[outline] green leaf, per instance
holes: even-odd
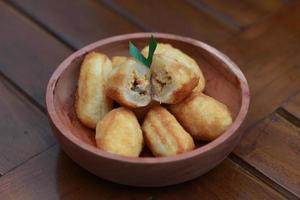
[[[131,56],[132,56],[143,64],[147,66],[148,66],[147,63],[147,59],[143,56],[132,42],[129,42],[129,52]]]
[[[142,55],[135,45],[131,42],[129,42],[129,51],[130,55],[143,64],[149,68],[150,68],[155,50],[157,46],[157,43],[155,39],[152,34],[150,41],[149,42],[149,48],[148,55],[147,59]]]
[[[157,43],[154,37],[153,36],[152,34],[151,37],[151,38],[149,42],[149,48],[147,60],[147,63],[149,67],[149,69],[152,63],[153,56],[157,46]]]

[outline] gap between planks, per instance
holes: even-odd
[[[255,167],[251,165],[238,156],[233,153],[230,153],[229,157],[228,155],[228,159],[229,159],[239,166],[240,166],[243,171],[248,174],[258,179],[267,185],[271,188],[275,190],[281,194],[288,199],[294,200],[298,199],[298,197],[278,184],[262,173],[258,171]]]
[[[0,79],[2,79],[12,86],[12,88],[22,95],[28,102],[39,109],[43,114],[47,115],[47,112],[45,107],[44,107],[40,104],[32,97],[22,89],[22,88],[9,78],[0,70]]]
[[[249,174],[256,177],[257,178],[269,186],[277,191],[282,194],[289,199],[298,199],[298,197],[294,194],[288,190],[281,186],[264,174],[258,170],[253,166],[235,154],[231,152],[228,158],[238,165]],[[275,114],[279,115],[293,125],[297,127],[300,127],[300,119],[296,117],[291,113],[281,107],[279,107],[274,111],[267,116],[257,122],[251,126],[246,129],[245,132],[246,132],[256,126],[267,118]]]
[[[277,113],[282,117],[288,121],[295,126],[300,128],[300,119],[295,116],[291,113],[289,112],[285,109],[281,107],[277,109],[276,112]]]
[[[216,19],[225,25],[231,28],[236,31],[241,31],[242,29],[242,28],[237,21],[236,21],[230,17],[220,12],[216,9],[215,8],[210,6],[203,2],[198,0],[186,0],[187,2],[199,10],[204,12],[208,14]]]
[[[25,101],[26,101],[34,107],[38,108],[39,111],[41,111],[41,115],[48,115],[45,113],[47,113],[46,109],[42,106],[40,105],[31,97],[22,89],[7,77],[0,71],[0,82],[1,82],[5,85],[9,85],[10,88],[11,86],[12,93],[18,93],[17,95],[24,97]],[[57,144],[57,142],[54,142],[54,143],[46,148],[39,152],[34,154],[22,162],[18,164],[12,168],[8,170],[5,174],[0,174],[0,179],[3,175],[4,176],[15,169],[19,167],[28,161],[42,153],[46,151]]]
[[[208,4],[202,0],[186,0],[187,2],[196,8],[200,11],[206,13],[211,16],[225,25],[238,32],[242,32],[252,26],[253,26],[266,18],[276,13],[277,12],[272,13],[272,12],[265,15],[261,17],[253,22],[243,26],[243,25],[240,24],[239,21],[226,14],[221,11],[220,11],[211,5]],[[285,4],[289,3],[292,0],[281,0],[282,3]]]
[[[0,178],[5,176],[11,172],[18,168],[24,164],[28,162],[32,159],[38,156],[43,153],[48,151],[50,149],[58,145],[58,144],[56,141],[55,143],[51,145],[43,150],[35,154],[34,154],[27,159],[22,162],[19,164],[10,169],[6,172],[4,173],[6,174],[2,174],[1,173]]]
[[[118,5],[112,1],[110,0],[97,0],[98,3],[101,3],[98,1],[101,1],[105,7],[111,10],[121,17],[125,17],[129,22],[138,27],[143,31],[147,32],[151,32],[155,31],[155,30],[147,26],[138,18],[130,14],[130,13],[123,9]]]
[[[28,13],[20,7],[14,3],[9,0],[6,0],[5,3],[23,16],[46,32],[54,38],[56,39],[67,47],[73,51],[77,50],[77,48],[70,42],[69,42],[67,38],[65,38],[58,33],[57,33],[50,28],[46,25],[44,24],[38,19]]]
[[[239,166],[249,174],[261,180],[267,184],[267,185],[283,194],[288,198],[293,199],[297,199],[297,197],[279,185],[274,182],[266,176],[260,172],[251,165],[232,153],[227,157]],[[21,8],[10,1],[4,1],[7,5],[11,7],[22,15],[36,25],[70,49],[74,51],[78,49],[68,41],[68,39],[63,37],[59,34],[52,30],[44,24],[39,20],[32,16]],[[117,14],[127,19],[131,23],[145,31],[153,31],[152,29],[144,25],[144,23],[137,18],[131,15],[125,11],[117,5],[107,0],[102,0],[105,6],[113,11]],[[0,77],[9,83],[13,88],[24,96],[28,101],[39,109],[43,114],[47,114],[46,108],[41,105],[37,102],[20,87],[11,80],[0,71]],[[282,116],[284,118],[291,123],[299,127],[300,125],[300,120],[284,109],[280,107],[275,112]],[[219,12],[216,14],[217,11],[213,10],[214,14],[213,16],[219,20],[221,19],[231,26],[236,29],[240,29],[236,22],[227,19],[226,16]],[[35,157],[51,148],[58,144],[53,144],[46,149],[39,153],[34,155],[20,164],[10,170],[12,171],[30,160]],[[255,122],[254,126],[257,124]]]

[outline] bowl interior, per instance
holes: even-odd
[[[67,129],[84,143],[89,145],[93,148],[96,148],[94,136],[95,134],[94,130],[89,129],[83,126],[77,119],[74,109],[74,105],[75,93],[81,64],[86,53],[92,51],[96,51],[104,53],[110,57],[120,55],[128,56],[128,42],[133,41],[139,49],[143,48],[147,43],[149,39],[148,37],[140,38],[133,38],[122,39],[118,41],[114,41],[106,44],[102,44],[98,46],[90,46],[90,48],[85,48],[83,54],[82,52],[71,61],[61,74],[54,89],[54,105],[57,114],[61,121]],[[216,56],[209,52],[203,47],[198,46],[191,43],[163,37],[156,36],[158,42],[165,43],[169,43],[173,46],[181,50],[196,60],[205,76],[206,84],[205,93],[213,97],[227,105],[231,112],[234,119],[236,119],[240,109],[242,100],[242,94],[239,79],[225,63],[218,59]],[[146,157],[151,156],[146,149],[142,156]],[[198,148],[206,144],[207,143],[197,142]]]

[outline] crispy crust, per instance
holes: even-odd
[[[145,141],[148,147],[155,156],[166,156],[179,154],[185,152],[192,150],[195,146],[192,138],[181,126],[172,114],[170,113],[164,108],[160,106],[153,106],[147,114],[142,126]]]
[[[95,136],[97,147],[105,151],[112,153],[130,157],[138,157],[142,150],[144,144],[142,131],[136,117],[133,112],[126,108],[120,107],[109,112],[98,124],[96,130],[96,134]]]
[[[202,93],[197,92],[193,92],[190,96],[183,101],[177,104],[169,106],[171,112],[185,129],[192,135],[194,139],[201,140],[209,141],[213,140],[221,135],[232,123],[232,118],[229,110],[227,106],[216,100]]]
[[[91,52],[85,56],[85,58],[81,66],[79,78],[77,88],[75,102],[75,109],[77,116],[82,123],[86,126],[90,128],[96,128],[98,121],[102,119],[106,113],[112,109],[112,100],[107,97],[104,90],[104,86],[105,78],[111,69],[111,62],[106,55],[94,52]]]
[[[156,54],[163,54],[173,58],[182,63],[186,65],[191,69],[192,69],[196,76],[197,77],[199,78],[199,82],[197,83],[197,87],[194,88],[194,91],[196,91],[200,92],[204,90],[205,86],[205,79],[201,70],[201,69],[195,60],[180,50],[176,48],[175,48],[171,45],[170,44],[158,43],[157,46],[155,53]],[[145,56],[149,55],[148,54],[149,47],[147,46],[143,48],[142,53]]]
[[[192,90],[195,92],[203,92],[205,88],[205,79],[203,74],[201,70],[199,74],[199,80],[197,86]]]
[[[105,90],[107,95],[122,105],[125,106],[134,108],[137,107],[136,105],[130,102],[125,99],[124,92],[124,88],[126,84],[126,77],[127,75],[125,71],[126,70],[122,71],[120,69],[119,73],[113,74],[108,80],[105,85]]]
[[[137,61],[135,61],[131,59],[127,59],[127,61],[122,63],[121,65],[113,69],[109,76],[108,80],[105,85],[105,90],[108,96],[118,102],[119,104],[132,108],[141,107],[140,102],[135,102],[127,98],[126,97],[127,94],[129,97],[128,90],[128,83],[127,81],[131,75],[132,69],[133,68],[132,63]],[[150,101],[150,92],[149,95],[149,100],[148,104]]]
[[[164,103],[173,104],[177,103],[181,101],[188,96],[197,85],[199,80],[199,79],[192,70],[181,63],[165,55],[157,54],[154,58],[151,68],[152,78],[152,86],[155,84],[153,80],[157,74],[163,73],[167,73],[171,78],[170,84],[174,86],[171,91],[171,93],[164,94],[160,94],[156,91],[154,86],[153,93],[153,99],[160,102]]]

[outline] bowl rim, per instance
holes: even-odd
[[[212,150],[223,143],[235,134],[237,134],[237,130],[245,119],[249,106],[250,100],[249,87],[246,79],[239,67],[224,54],[213,47],[201,41],[187,37],[173,34],[156,32],[140,32],[136,33],[123,34],[105,38],[85,46],[68,56],[56,69],[51,76],[47,86],[46,97],[46,104],[48,115],[53,125],[57,128],[59,133],[73,144],[84,150],[97,156],[100,156],[112,160],[117,160],[121,162],[140,164],[151,164],[175,162],[185,160],[201,154],[203,154]],[[164,157],[141,157],[133,158],[109,153],[83,142],[69,131],[59,119],[58,115],[55,108],[54,101],[55,88],[60,76],[74,59],[83,55],[93,49],[99,46],[115,42],[126,40],[131,40],[151,37],[152,35],[157,38],[175,40],[193,45],[206,51],[213,55],[217,59],[225,64],[224,66],[237,76],[240,84],[242,100],[240,109],[236,118],[230,127],[219,137],[205,145],[191,151],[177,155]]]

